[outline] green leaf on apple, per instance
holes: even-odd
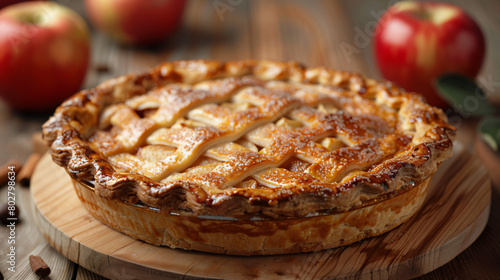
[[[478,128],[480,135],[483,141],[491,147],[494,151],[498,152],[500,145],[500,117],[486,117],[479,123]]]
[[[486,96],[481,88],[471,79],[463,75],[452,73],[441,75],[437,80],[436,88],[441,97],[447,101],[465,117],[472,116],[483,116],[492,114],[496,111],[495,107],[488,102]]]

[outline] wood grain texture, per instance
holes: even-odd
[[[372,46],[360,48],[361,52],[346,57],[340,48],[342,42],[355,46],[355,28],[365,29],[375,18],[372,13],[381,14],[394,0],[378,0],[370,1],[358,0],[320,1],[274,0],[230,1],[239,4],[219,18],[213,6],[214,1],[189,0],[187,5],[182,30],[161,45],[153,48],[133,48],[120,45],[96,30],[92,30],[92,54],[91,63],[83,88],[94,87],[100,82],[125,73],[140,71],[161,61],[183,59],[208,58],[222,60],[231,60],[249,58],[261,59],[268,55],[281,60],[296,60],[311,66],[321,65],[360,72],[372,78],[381,78],[374,64]],[[8,272],[4,254],[0,254],[0,270],[7,279],[38,279],[26,263],[29,254],[40,254],[52,269],[51,279],[100,280],[104,278],[74,264],[50,246],[37,229],[31,208],[33,203],[28,189],[19,187],[16,191],[22,221],[16,227],[18,237],[17,256],[18,268],[14,274]],[[495,185],[492,193],[491,214],[485,230],[475,243],[450,262],[418,279],[500,279],[500,185]],[[499,0],[443,0],[464,7],[470,15],[476,19],[486,35],[487,54],[479,80],[488,95],[500,99],[500,53],[497,49],[500,45],[500,18],[498,14],[500,4]],[[32,151],[31,134],[39,130],[51,113],[38,115],[20,114],[11,110],[0,99],[0,165],[14,159],[24,162]],[[476,120],[462,119],[457,133],[459,141],[474,154],[473,146]],[[68,6],[84,16],[83,0],[57,1]],[[95,70],[100,63],[108,66],[110,70],[104,73]],[[6,202],[7,191],[4,187],[0,192],[0,202]],[[9,244],[0,240],[0,252],[6,252]],[[5,227],[0,227],[0,236],[7,236],[9,230]],[[262,35],[269,27],[277,37]],[[263,14],[257,7],[271,9]],[[270,26],[277,23],[280,27]]]
[[[480,163],[458,145],[455,155],[441,167],[431,184],[429,196],[421,210],[408,222],[386,234],[341,248],[310,253],[276,256],[238,257],[172,249],[154,246],[138,241],[105,226],[88,214],[78,200],[68,175],[53,163],[48,155],[44,156],[35,171],[31,189],[36,208],[36,218],[39,228],[53,247],[74,262],[105,277],[116,278],[126,275],[142,278],[153,279],[188,277],[195,278],[199,277],[233,279],[309,279],[342,277],[364,279],[395,277],[399,279],[416,277],[429,272],[443,265],[464,250],[480,235],[488,219],[491,195],[490,181]]]
[[[8,250],[2,247],[0,257],[0,268],[3,274],[6,279],[21,279],[32,280],[41,279],[31,269],[28,259],[29,255],[39,255],[44,259],[52,270],[51,275],[51,279],[70,279],[75,271],[75,265],[67,260],[64,256],[60,254],[52,247],[51,247],[40,233],[36,225],[33,221],[34,206],[32,202],[32,197],[29,189],[17,185],[14,191],[16,199],[16,205],[20,210],[20,215],[16,224],[15,235],[15,244],[11,244],[7,244],[7,236],[9,236],[9,230],[6,226],[2,225],[0,229],[1,242],[10,247],[12,245],[16,246],[16,259],[15,272],[8,271],[7,256]],[[0,197],[0,201],[5,202],[7,194],[7,189],[1,189]]]

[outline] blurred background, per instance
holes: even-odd
[[[221,60],[268,59],[284,61],[293,60],[308,66],[322,66],[361,73],[366,76],[378,79],[384,78],[376,63],[374,47],[375,26],[380,18],[396,0],[376,0],[372,1],[354,0],[324,1],[272,0],[186,0],[184,11],[179,11],[180,25],[154,44],[146,46],[121,42],[91,22],[90,13],[83,0],[60,0],[53,1],[78,13],[84,20],[90,31],[90,54],[88,67],[80,88],[91,88],[106,80],[123,74],[142,71],[165,61],[184,59],[210,59]],[[460,7],[474,19],[484,35],[486,46],[484,62],[475,80],[482,88],[488,99],[498,103],[500,92],[500,16],[500,1],[494,0],[469,1],[464,0],[443,1]],[[500,255],[497,235],[500,231],[500,221],[492,214],[487,229],[476,243],[451,262],[421,279],[493,279],[500,276],[500,270],[490,268],[497,266]],[[15,110],[0,98],[0,164],[3,165],[11,160],[26,161],[32,151],[32,136],[53,113],[53,109],[37,113]],[[54,279],[101,279],[100,277],[68,261],[48,245],[41,236],[34,234],[35,226],[26,222],[18,233],[31,240],[51,258],[59,262],[68,271],[63,274],[55,274]],[[474,153],[474,146],[477,118],[460,115],[456,125],[459,129],[459,140]],[[494,188],[494,202],[492,213],[498,213],[499,191]],[[143,19],[137,16],[131,24],[139,25]],[[453,116],[459,116],[453,109],[447,108],[446,112]],[[26,272],[21,279],[36,279]],[[25,76],[24,83],[32,83],[31,76]],[[97,10],[105,10],[104,6],[98,6]],[[496,244],[494,248],[488,245],[492,242]]]

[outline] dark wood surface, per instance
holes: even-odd
[[[135,48],[120,45],[99,32],[93,30],[92,43],[92,60],[83,88],[92,87],[102,81],[118,75],[142,70],[167,60],[207,58],[222,60],[244,59],[248,58],[261,59],[294,60],[310,66],[323,65],[329,67],[359,72],[367,76],[379,79],[380,75],[374,64],[371,32],[376,19],[393,1],[386,0],[370,1],[252,1],[201,0],[188,2],[182,29],[175,35],[155,48]],[[29,190],[18,185],[16,189],[17,204],[21,210],[21,221],[16,228],[16,274],[7,271],[8,228],[0,227],[0,271],[9,279],[39,279],[29,268],[28,257],[31,253],[41,255],[52,268],[51,279],[103,279],[68,260],[47,244],[34,223],[31,208],[32,203]],[[500,279],[500,185],[493,186],[490,219],[482,235],[465,251],[449,263],[426,275],[421,279]],[[477,19],[487,38],[487,53],[485,63],[478,79],[490,98],[498,100],[500,93],[500,54],[497,50],[500,46],[500,2],[495,0],[473,1],[456,0],[450,1],[461,6]],[[24,162],[32,151],[31,135],[38,130],[51,114],[30,115],[13,112],[0,100],[0,165],[14,159]],[[475,120],[458,118],[459,140],[474,153]],[[82,1],[78,0],[57,1],[64,3],[85,16]],[[224,12],[215,8],[220,2],[234,5]],[[6,187],[0,190],[0,201],[5,202],[7,194]],[[99,65],[106,65],[110,71],[102,73],[96,70]],[[346,46],[356,51],[349,54],[344,51]],[[360,36],[365,37],[367,41],[360,40]]]

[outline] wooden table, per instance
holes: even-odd
[[[208,1],[188,1],[183,27],[178,33],[163,44],[153,48],[133,48],[120,45],[98,32],[93,32],[92,43],[92,60],[84,87],[92,87],[109,78],[134,71],[140,71],[166,60],[189,59],[210,59],[227,60],[253,58],[260,59],[295,60],[310,66],[320,65],[358,72],[370,77],[381,78],[374,64],[371,41],[373,26],[377,18],[393,1],[262,1],[239,1],[212,0]],[[11,279],[39,279],[29,268],[28,255],[41,255],[52,268],[51,279],[104,279],[66,259],[47,243],[34,224],[29,189],[16,185],[17,206],[22,210],[22,222],[16,226],[16,272]],[[493,191],[491,214],[487,227],[475,243],[449,263],[434,271],[421,277],[421,279],[496,279],[500,278],[500,206],[500,185],[495,185]],[[485,33],[488,49],[486,61],[479,79],[487,93],[498,97],[500,93],[500,53],[495,51],[500,45],[500,19],[497,12],[500,8],[500,2],[493,0],[477,1],[453,0],[476,18]],[[31,152],[31,134],[38,131],[51,114],[29,115],[12,112],[0,100],[0,165],[11,159],[25,161]],[[459,140],[473,151],[474,120],[462,119],[459,128]],[[7,271],[7,228],[3,226],[0,230],[0,271],[6,276],[12,275]],[[82,1],[64,1],[69,6],[85,16]],[[3,187],[0,192],[0,201],[6,202],[7,190]],[[98,65],[106,65],[110,71],[104,73],[97,71]],[[216,10],[216,6],[225,4],[227,9]],[[353,52],[349,53],[344,50],[347,45]],[[359,36],[369,39],[364,42]]]

